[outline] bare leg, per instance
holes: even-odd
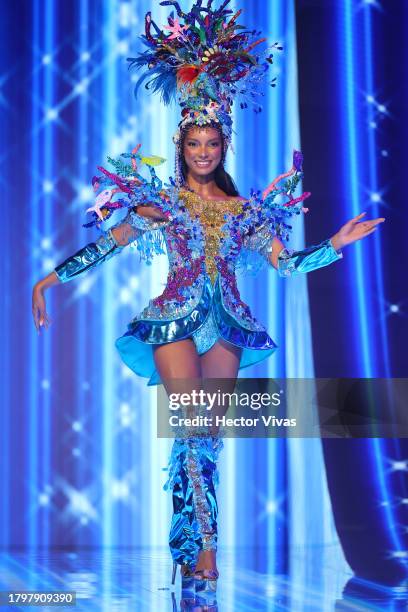
[[[232,393],[235,387],[242,351],[242,349],[220,339],[211,349],[201,356],[201,369],[203,381],[206,392],[215,393],[219,390],[225,393]],[[215,404],[212,410],[212,416],[222,416],[226,413],[228,406]],[[218,432],[218,428],[212,431],[215,436]]]
[[[176,472],[171,482],[173,505],[173,514],[169,540],[169,545],[174,562],[182,565],[182,575],[194,570],[203,553],[204,535],[211,531],[214,524],[208,526],[200,523],[197,519],[197,474],[201,473],[200,459],[196,457],[195,452],[197,441],[193,435],[188,441],[176,438],[173,445],[171,464],[177,461],[177,467]],[[167,393],[190,393],[194,389],[198,390],[202,387],[200,359],[198,355],[193,340],[186,340],[159,346],[154,349],[155,364]],[[205,499],[205,493],[201,493],[201,500]],[[200,525],[198,533],[196,524]]]
[[[188,392],[197,385],[200,386],[201,382],[201,367],[200,358],[196,350],[194,342],[190,339],[180,341],[154,347],[154,359],[156,367],[167,393],[175,392],[180,390],[180,388]],[[187,389],[189,383],[193,386]]]
[[[206,392],[215,393],[219,390],[232,393],[234,389],[240,361],[241,353],[241,349],[223,341],[219,340],[212,348],[200,357],[201,363],[201,370]],[[202,550],[196,567],[196,571],[204,570],[217,571],[216,558],[216,550]],[[225,414],[228,407],[222,406],[214,405],[212,412],[212,416]],[[215,428],[214,434],[218,433],[218,428]]]
[[[242,349],[224,341],[221,339],[208,351],[200,356],[202,377],[205,379],[218,378],[231,379],[235,380],[237,376],[242,350]]]
[[[167,392],[172,393],[191,392],[192,389],[199,389],[203,386],[202,378],[206,379],[206,390],[213,390],[208,388],[212,378],[228,379],[223,383],[223,390],[233,390],[239,365],[241,350],[227,343],[220,341],[206,353],[199,358],[193,340],[186,340],[155,347],[154,352],[155,365]],[[200,550],[195,570],[216,571],[216,550]],[[215,380],[214,385],[219,389],[219,381]]]

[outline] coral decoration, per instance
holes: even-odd
[[[85,211],[93,216],[92,221],[84,224],[84,228],[96,226],[99,230],[102,223],[110,218],[114,211],[120,208],[131,208],[140,203],[150,202],[158,206],[167,199],[162,189],[162,183],[158,178],[153,168],[167,161],[157,155],[144,156],[139,153],[141,146],[140,144],[133,149],[131,154],[123,154],[121,158],[130,158],[130,164],[126,164],[122,159],[113,159],[108,156],[108,160],[116,170],[115,174],[98,165],[101,176],[94,176],[92,180],[93,189],[96,195],[94,205]],[[138,172],[138,163],[149,168],[151,181],[146,180]]]
[[[164,25],[164,29],[169,30],[171,34],[167,39],[168,40],[172,40],[181,38],[185,38],[185,32],[189,27],[188,25],[184,26],[181,26],[178,19],[177,19],[173,21],[173,25],[165,26]]]

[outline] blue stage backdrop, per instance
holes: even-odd
[[[166,542],[171,502],[161,490],[171,442],[155,439],[155,392],[124,367],[115,351],[114,340],[123,333],[129,320],[161,289],[167,270],[165,256],[146,268],[131,248],[89,275],[47,293],[52,327],[38,338],[31,319],[31,287],[68,255],[95,239],[96,233],[81,227],[92,198],[91,180],[96,166],[142,142],[144,150],[168,159],[160,174],[164,180],[173,172],[172,134],[178,122],[178,109],[165,109],[145,93],[135,102],[125,59],[141,47],[137,37],[143,29],[145,12],[151,9],[157,21],[164,23],[169,10],[155,1],[79,0],[69,3],[35,0],[24,5],[8,5],[0,25],[3,44],[0,75],[2,222],[1,226],[3,299],[0,303],[3,345],[1,355],[0,476],[9,493],[0,500],[0,546],[161,545]],[[405,376],[406,368],[402,340],[407,340],[405,275],[407,244],[404,238],[403,191],[406,83],[398,66],[407,45],[397,18],[387,62],[377,34],[394,25],[394,18],[380,1],[294,2],[275,0],[267,3],[241,2],[244,20],[251,28],[262,29],[271,42],[281,41],[285,50],[276,60],[277,89],[266,89],[263,114],[254,116],[250,111],[236,111],[235,155],[227,162],[243,196],[253,187],[261,189],[290,166],[293,147],[305,151],[305,189],[314,192],[305,221],[307,245],[330,237],[341,224],[364,209],[371,215],[386,214],[387,224],[363,244],[345,251],[344,261],[306,277],[285,281],[270,268],[241,289],[280,347],[270,361],[243,373],[247,376]],[[332,515],[319,440],[228,441],[221,463],[221,545],[276,547],[282,552],[302,544],[332,544],[333,555],[343,563]],[[386,451],[376,442],[371,469],[386,470]],[[269,556],[265,571],[284,570],[285,555]],[[303,220],[296,221],[292,247],[304,246]],[[399,20],[407,9],[401,1]]]

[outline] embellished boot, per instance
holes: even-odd
[[[219,437],[210,436],[207,427],[195,427],[177,431],[178,436],[174,442],[168,468],[170,473],[164,489],[172,490],[173,506],[173,514],[169,538],[169,544],[174,564],[173,571],[173,582],[174,584],[176,564],[181,565],[182,580],[183,588],[187,582],[183,578],[194,579],[195,589],[201,591],[209,588],[215,591],[218,572],[207,570],[195,570],[200,552],[204,550],[217,550],[217,519],[218,509],[215,491],[218,481],[218,472],[216,463],[223,443]]]

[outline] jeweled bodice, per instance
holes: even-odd
[[[219,253],[220,241],[223,234],[221,229],[226,221],[224,216],[228,213],[235,215],[241,214],[243,203],[246,201],[239,198],[228,198],[220,200],[209,200],[201,198],[198,194],[183,189],[179,194],[182,199],[192,218],[199,218],[205,237],[205,262],[207,272],[213,283],[218,271],[214,257]]]

